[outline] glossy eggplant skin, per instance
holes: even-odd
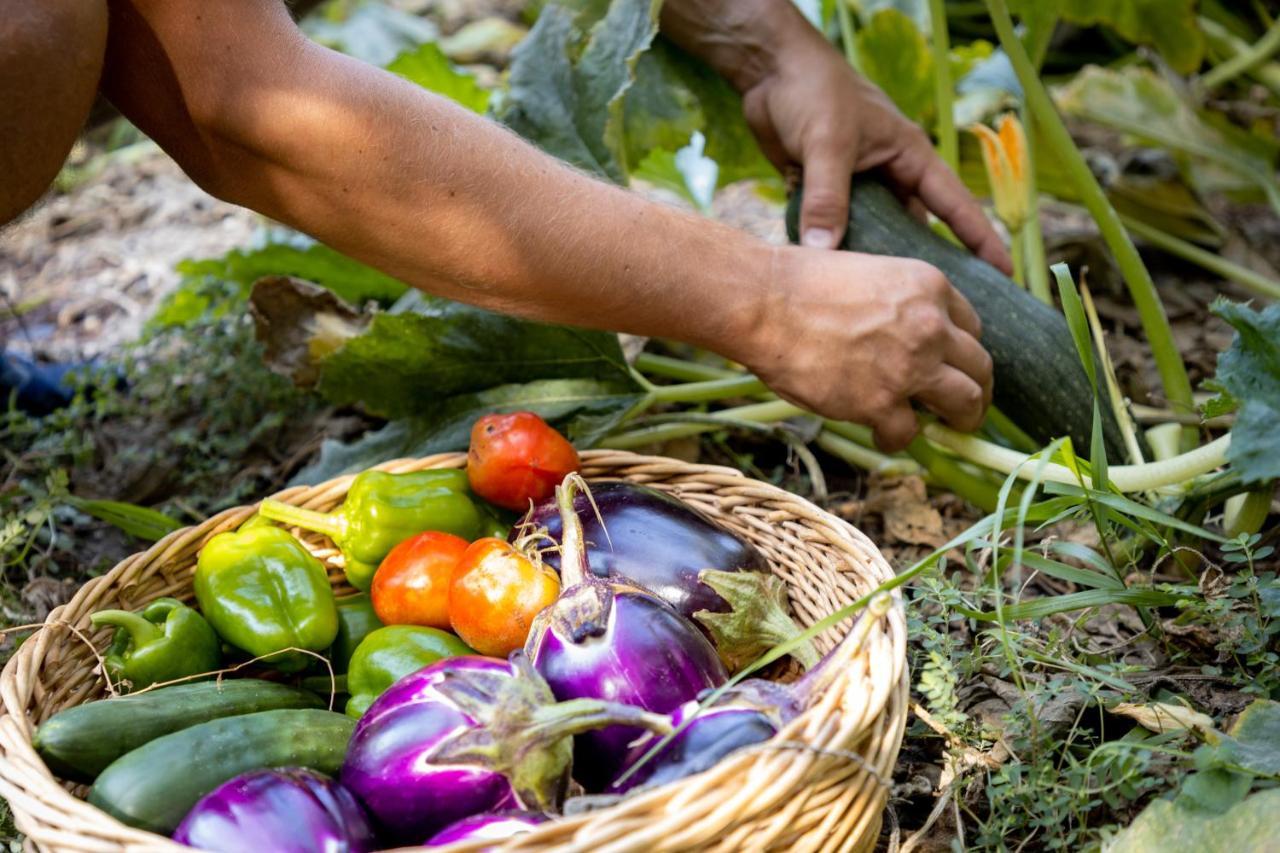
[[[653,757],[624,779],[619,778],[649,752],[659,738],[646,735],[631,748],[619,775],[604,793],[622,794],[641,786],[666,784],[709,769],[726,756],[739,749],[767,741],[778,732],[777,724],[766,712],[746,706],[713,707],[699,714],[697,701],[685,704],[672,715],[672,723],[678,727],[696,713],[695,718]]]
[[[622,703],[660,714],[671,713],[706,689],[717,687],[727,679],[726,670],[709,641],[691,623],[650,592],[618,582],[592,578],[568,591],[536,621],[527,651],[539,673],[545,678],[557,700],[592,698]],[[574,776],[589,792],[598,792],[614,778],[627,755],[628,745],[643,733],[639,729],[616,725],[578,735],[574,740]]]
[[[383,834],[393,841],[414,844],[448,824],[468,815],[518,806],[512,787],[502,773],[476,764],[435,764],[431,759],[439,744],[458,731],[475,727],[479,723],[436,689],[442,680],[469,670],[511,675],[508,662],[475,656],[448,658],[400,679],[376,699],[360,719],[353,735],[339,779],[367,808]]]
[[[279,853],[365,853],[378,849],[372,828],[362,808],[351,793],[324,775],[300,768],[253,771],[233,778],[203,797],[186,816],[173,835],[175,841],[197,849],[225,853],[240,853],[247,850],[270,850]]]
[[[551,818],[541,813],[514,809],[475,815],[462,819],[446,827],[425,842],[425,847],[440,847],[462,842],[487,841],[500,841],[529,831],[541,824],[546,822]]]
[[[574,508],[583,526],[589,565],[597,576],[625,580],[657,594],[688,620],[699,610],[726,612],[729,606],[717,593],[697,579],[701,570],[768,572],[768,566],[758,549],[702,516],[684,502],[656,489],[621,481],[591,483],[591,492],[599,517],[585,494],[575,495]],[[525,530],[543,528],[559,543],[563,528],[554,498],[534,507],[526,517]],[[547,552],[543,560],[559,570],[559,554]],[[522,525],[517,525],[510,536],[514,539],[521,535]]]

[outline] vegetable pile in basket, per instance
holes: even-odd
[[[466,470],[360,473],[337,512],[322,513],[268,499],[249,523],[209,539],[197,558],[194,607],[174,598],[157,598],[140,611],[107,610],[92,616],[93,625],[116,627],[103,667],[119,696],[63,710],[38,728],[34,745],[55,773],[90,786],[89,801],[122,821],[201,849],[364,851],[396,846],[498,840],[556,819],[570,796],[589,795],[601,803],[706,770],[734,750],[763,743],[810,704],[835,674],[804,646],[794,656],[808,671],[793,685],[753,678],[735,685],[704,708],[698,702],[744,662],[800,632],[786,612],[786,590],[754,547],[663,492],[626,482],[585,483],[573,446],[533,414],[483,417],[475,426]],[[341,552],[354,595],[336,598],[324,564],[292,530],[326,534]],[[324,709],[346,693],[345,714]]]

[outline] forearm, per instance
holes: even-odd
[[[536,319],[676,338],[723,351],[750,319],[768,282],[770,248],[738,232],[651,202],[580,174],[536,150],[503,129],[405,81],[282,32],[270,56],[255,60],[240,53],[242,86],[202,77],[219,56],[218,27],[206,27],[191,57],[174,56],[177,90],[203,107],[164,138],[172,120],[152,117],[155,128],[146,127],[146,99],[134,96],[136,118],[216,193],[305,231],[332,246],[429,292]],[[123,98],[146,81],[113,81]]]

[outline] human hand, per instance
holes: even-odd
[[[835,253],[804,248],[774,247],[771,282],[753,327],[740,343],[740,351],[724,353],[748,365],[781,397],[825,416],[863,423],[874,428],[876,444],[889,453],[904,448],[919,431],[911,401],[920,402],[954,428],[968,432],[980,426],[992,394],[992,360],[978,341],[982,326],[974,309],[937,268],[920,261],[844,252]]]
[[[935,151],[925,131],[904,117],[881,90],[851,69],[843,57],[806,23],[804,29],[779,40],[767,70],[743,88],[743,112],[765,155],[780,171],[803,169],[804,200],[801,215],[801,243],[814,248],[835,248],[847,226],[851,174],[879,167],[897,194],[918,216],[932,210],[973,252],[1008,274],[1013,266],[1004,244],[971,194]]]

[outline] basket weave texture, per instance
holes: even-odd
[[[907,702],[906,631],[902,605],[898,599],[860,644],[842,646],[839,676],[816,702],[768,743],[734,753],[707,772],[629,798],[611,807],[566,817],[512,840],[500,849],[576,851],[855,851],[875,847],[891,775],[905,726]],[[74,795],[83,792],[57,780],[30,745],[34,727],[60,709],[106,696],[108,688],[87,639],[101,652],[110,632],[90,629],[89,614],[103,608],[137,608],[160,595],[192,600],[192,577],[199,549],[214,535],[244,523],[256,510],[248,506],[227,510],[201,524],[175,532],[84,585],[68,603],[53,610],[43,626],[19,648],[0,675],[0,789],[29,845],[48,851],[183,850],[165,838],[125,826]],[[751,542],[763,552],[774,572],[787,582],[795,617],[807,627],[891,578],[893,572],[876,547],[858,530],[787,491],[747,478],[736,470],[614,451],[589,451],[582,455],[587,479],[624,479],[671,492]],[[353,478],[346,476],[316,486],[291,488],[274,497],[310,509],[329,511],[341,503]],[[397,472],[465,465],[463,453],[389,462],[379,468]],[[341,557],[327,538],[298,534],[330,568],[334,586],[342,586]],[[851,620],[825,632],[816,640],[820,652],[828,652],[853,624]]]

